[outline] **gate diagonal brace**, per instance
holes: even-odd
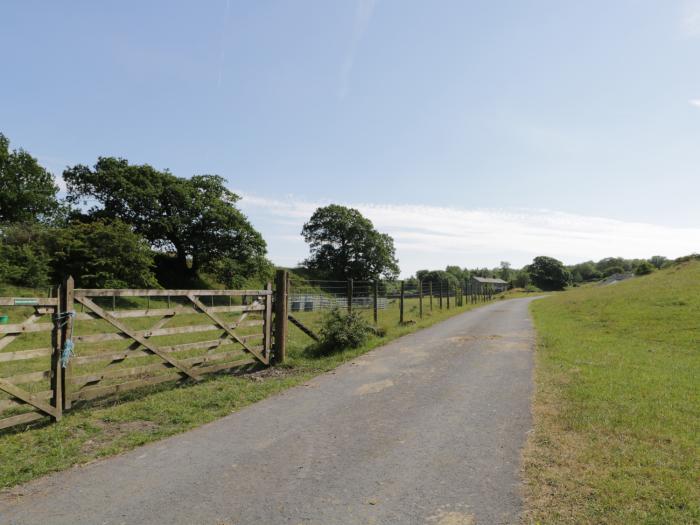
[[[151,343],[145,338],[137,334],[88,298],[76,295],[75,300],[86,306],[96,314],[101,317],[120,331],[140,344],[147,349],[178,369],[183,373],[195,380],[200,380],[199,375],[188,366],[181,363],[164,352],[160,350],[157,346]]]

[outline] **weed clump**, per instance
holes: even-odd
[[[359,314],[355,312],[345,313],[338,309],[334,309],[324,316],[320,333],[320,344],[322,351],[326,354],[349,348],[357,348],[364,344],[373,332],[372,326]]]

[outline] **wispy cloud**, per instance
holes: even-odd
[[[681,30],[684,35],[688,37],[696,37],[700,36],[700,0],[687,0],[684,5],[681,17]]]
[[[690,105],[691,105],[697,108],[700,108],[700,99],[692,99],[690,100],[689,101]]]
[[[354,64],[358,46],[368,27],[374,12],[376,6],[377,0],[357,0],[355,16],[351,38],[346,56],[341,67],[340,76],[340,84],[338,94],[339,98],[343,98],[348,94],[350,77]]]
[[[464,266],[496,266],[500,260],[508,260],[516,266],[527,264],[537,255],[550,255],[571,263],[610,256],[643,257],[659,254],[675,257],[696,251],[700,245],[700,228],[680,228],[580,215],[548,210],[518,209],[465,209],[414,205],[346,204],[358,209],[373,222],[379,230],[390,234],[394,239],[403,274],[408,275],[421,268],[435,268],[453,264]],[[291,197],[284,199],[270,199],[252,195],[244,195],[240,204],[256,225],[262,224],[263,233],[268,239],[285,237],[279,247],[270,239],[270,253],[274,260],[283,257],[288,260],[291,252],[298,254],[296,260],[301,261],[308,253],[299,233],[303,224],[318,206],[329,203],[301,200]],[[277,222],[281,217],[286,221],[283,227]]]

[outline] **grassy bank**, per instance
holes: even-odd
[[[66,412],[62,421],[56,424],[35,425],[23,430],[6,431],[0,434],[0,487],[7,488],[45,474],[125,451],[140,445],[182,432],[224,416],[252,403],[310,379],[393,339],[431,325],[480,305],[466,305],[460,308],[426,311],[423,320],[417,319],[413,304],[407,304],[411,322],[402,326],[398,325],[398,309],[390,308],[380,313],[379,324],[386,332],[383,337],[374,337],[361,348],[321,357],[309,348],[310,339],[290,324],[289,359],[285,366],[268,369],[243,376],[224,374],[213,376],[197,384],[186,383],[176,387],[170,384],[124,394],[120,397],[104,400]],[[318,322],[318,315],[308,315],[305,321],[313,324]]]
[[[527,481],[528,521],[534,523],[613,523],[684,524],[700,522],[700,262],[692,262],[612,286],[576,289],[533,303],[532,309],[539,336],[536,379],[537,391],[534,405],[535,427],[525,454],[524,467]]]

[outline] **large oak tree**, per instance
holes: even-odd
[[[267,266],[265,241],[236,206],[240,197],[226,188],[222,177],[214,175],[201,175],[185,178],[177,177],[166,170],[160,171],[147,164],[131,166],[126,159],[101,156],[93,168],[77,165],[64,171],[63,177],[67,185],[69,202],[76,203],[82,201],[84,205],[92,205],[88,213],[95,218],[118,219],[128,224],[159,250],[175,253],[178,272],[194,281],[200,271],[217,271],[225,260],[229,276],[233,269],[244,277],[252,276],[261,266]]]
[[[318,208],[307,223],[303,226],[302,235],[310,247],[311,255],[304,263],[308,269],[323,278],[337,280],[353,279],[358,280],[372,280],[382,277],[391,279],[398,276],[399,270],[393,240],[388,234],[382,234],[375,229],[371,221],[363,216],[358,210],[333,204],[328,206]]]

